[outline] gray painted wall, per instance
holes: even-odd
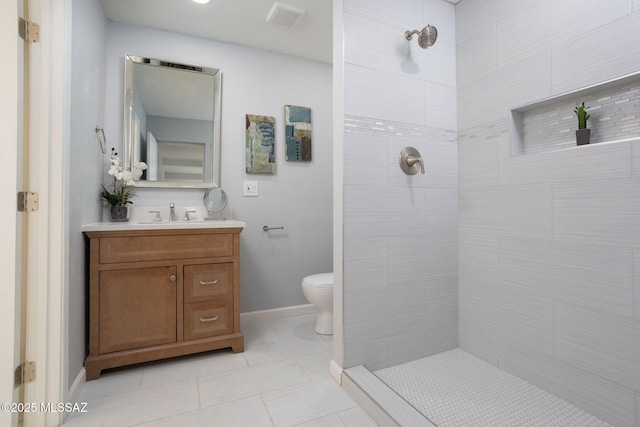
[[[103,157],[94,130],[96,126],[104,127],[104,104],[105,66],[106,20],[100,0],[87,0],[85,1],[73,1],[72,19],[73,19],[71,71],[72,85],[70,107],[70,133],[68,209],[69,215],[69,257],[67,261],[68,275],[68,300],[66,310],[68,318],[68,387],[74,381],[82,367],[86,353],[85,307],[87,294],[85,288],[85,249],[81,229],[82,224],[93,222],[100,216],[100,208],[97,202],[99,187],[103,174],[101,168]]]
[[[344,368],[361,364],[372,370],[393,365],[457,347],[457,170],[454,6],[439,0],[373,2],[362,0],[344,0],[345,89],[344,186],[344,279],[343,288]],[[411,145],[420,151],[425,162],[426,175],[407,176],[399,169],[398,160],[401,148]],[[408,43],[403,34],[408,29],[423,28],[428,22],[440,29],[438,42],[430,51],[419,48],[416,40]]]
[[[547,0],[532,2],[504,0],[465,0],[456,7],[458,78],[460,233],[459,275],[460,347],[589,411],[616,426],[640,426],[640,376],[640,262],[640,165],[637,154],[640,142],[601,144],[516,156],[510,154],[509,110],[547,98],[640,70],[640,1],[625,0],[580,2]],[[572,105],[563,116],[573,116]]]
[[[306,304],[300,283],[304,276],[315,273],[332,271],[332,140],[331,104],[332,70],[331,65],[219,42],[119,23],[110,22],[107,31],[105,117],[106,127],[115,144],[121,145],[123,60],[126,53],[222,69],[222,147],[221,186],[228,195],[229,205],[234,208],[235,218],[246,222],[247,226],[241,235],[241,311],[245,312]],[[245,172],[245,114],[261,114],[275,117],[277,170],[275,175],[252,175]],[[313,135],[313,161],[309,163],[286,162],[284,156],[284,108],[286,104],[305,106],[312,109]],[[202,206],[203,190],[182,190],[137,188],[134,207],[166,206],[175,201],[179,214],[185,206]],[[243,197],[244,180],[259,181],[259,197]],[[285,230],[264,233],[262,225],[285,226]]]

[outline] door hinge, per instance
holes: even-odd
[[[18,212],[34,212],[38,210],[38,193],[21,191],[17,195],[17,200]]]
[[[32,43],[39,42],[39,25],[33,22],[28,21],[21,17],[20,16],[19,21],[18,30],[19,28],[19,34],[22,39],[28,43]]]
[[[36,378],[36,367],[35,362],[27,361],[22,363],[16,368],[15,373],[15,387],[34,381]]]

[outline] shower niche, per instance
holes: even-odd
[[[511,156],[516,156],[555,151],[576,147],[575,132],[577,128],[577,118],[573,108],[583,102],[589,107],[591,135],[591,144],[640,141],[640,72],[638,72],[559,95],[510,110],[510,126]]]

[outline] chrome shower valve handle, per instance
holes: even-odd
[[[425,174],[423,159],[419,156],[413,156],[409,155],[408,157],[407,155],[406,163],[411,167],[412,167],[418,163],[420,164],[421,170],[421,174]]]
[[[401,169],[408,175],[414,175],[419,171],[423,174],[425,174],[424,162],[419,152],[415,148],[411,147],[406,147],[402,149],[400,155],[400,159],[399,161]]]

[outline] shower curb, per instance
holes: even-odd
[[[436,427],[418,411],[362,365],[344,369],[342,377],[342,386],[349,394],[378,425],[385,426],[415,426]]]

